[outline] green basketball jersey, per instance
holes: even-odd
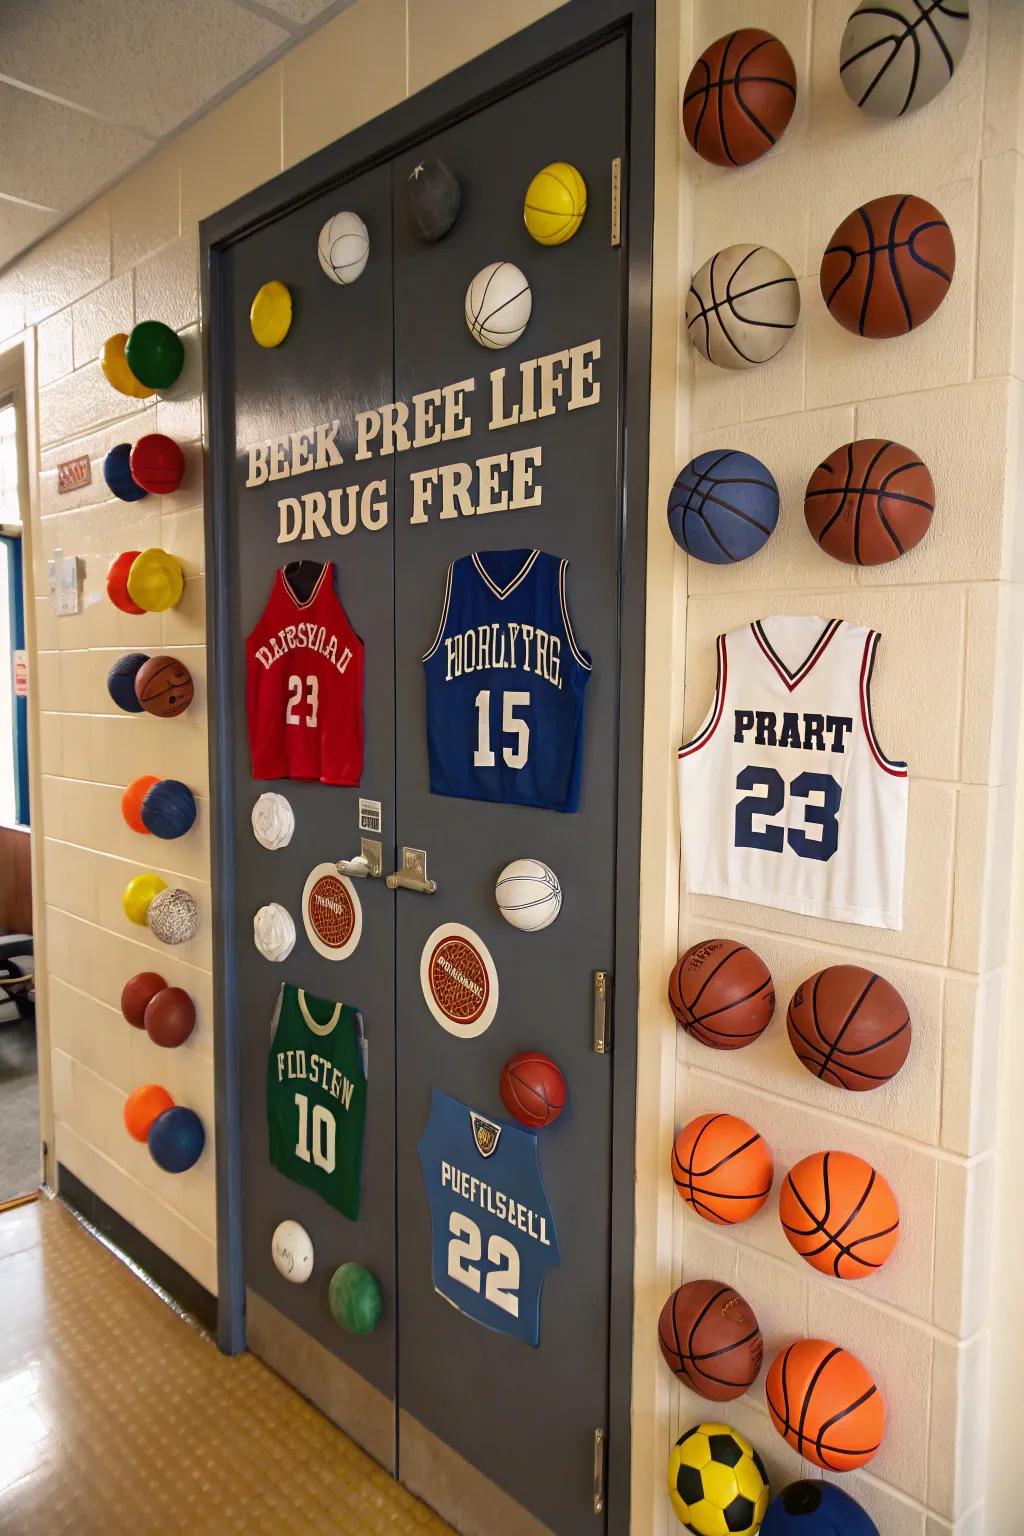
[[[348,1006],[317,997],[292,985],[283,984],[275,1010],[267,1076],[267,1107],[270,1161],[281,1173],[315,1191],[350,1219],[359,1218],[362,1151],[366,1109],[365,1037],[360,1013]]]

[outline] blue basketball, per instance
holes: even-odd
[[[134,502],[146,497],[148,493],[135,480],[131,473],[129,461],[132,448],[132,444],[124,443],[113,447],[105,457],[103,470],[105,482],[112,493],[124,502]]]
[[[676,479],[668,503],[669,526],[676,541],[690,555],[707,563],[726,564],[746,559],[760,550],[775,528],[779,512],[779,494],[776,482],[766,467],[754,457],[736,450],[720,449],[701,453],[687,464]]]
[[[141,712],[143,708],[135,693],[135,678],[140,669],[150,658],[146,655],[141,653],[128,653],[118,658],[108,671],[107,680],[108,693],[113,702],[122,710],[134,713]]]
[[[192,792],[183,782],[172,779],[164,779],[151,786],[143,798],[140,815],[144,826],[151,833],[163,839],[173,839],[181,836],[190,829],[196,819],[196,802]]]
[[[760,1536],[879,1536],[878,1529],[859,1504],[848,1494],[834,1485],[823,1481],[802,1480],[790,1484],[772,1501],[761,1527]]]
[[[180,1173],[186,1171],[196,1163],[202,1153],[205,1143],[205,1134],[202,1122],[194,1110],[181,1106],[175,1106],[165,1110],[156,1117],[149,1129],[147,1142],[150,1153],[157,1165],[169,1173]]]

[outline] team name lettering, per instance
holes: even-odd
[[[480,626],[446,638],[444,642],[447,656],[446,682],[474,672],[501,669],[516,670],[541,676],[559,690],[563,687],[560,666],[561,638],[533,625],[514,623],[502,624],[496,623]]]
[[[304,1079],[315,1086],[319,1086],[333,1098],[339,1101],[346,1112],[350,1107],[355,1085],[327,1059],[317,1053],[300,1048],[276,1052],[279,1083],[287,1079]]]
[[[274,663],[287,656],[289,652],[298,649],[310,649],[320,654],[342,674],[346,671],[352,659],[353,651],[335,634],[329,633],[324,625],[307,622],[301,622],[294,625],[288,625],[268,637],[267,641],[256,650],[255,655],[265,670],[269,670]]]
[[[845,737],[853,731],[854,722],[850,717],[784,711],[780,714],[770,710],[737,710],[735,714],[734,743],[746,743],[752,739],[754,745],[845,754]]]
[[[483,989],[479,984],[470,978],[455,966],[442,954],[436,960],[437,966],[463,987],[467,988],[474,996],[483,997]]]
[[[442,1160],[441,1167],[441,1188],[447,1188],[472,1205],[478,1205],[500,1220],[513,1226],[544,1246],[551,1246],[545,1217],[479,1178]]]

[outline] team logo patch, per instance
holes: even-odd
[[[487,1030],[494,1018],[498,1003],[498,978],[492,957],[482,939],[471,929],[456,922],[440,925],[428,938],[421,955],[420,976],[424,998],[435,1020],[448,1032],[462,1038],[474,1038]]]
[[[319,954],[331,960],[347,959],[354,951],[360,941],[362,926],[361,904],[353,883],[345,876],[340,875],[334,863],[323,863],[314,867],[307,878],[303,892],[302,911],[305,930],[310,943]]]
[[[478,1150],[483,1158],[489,1158],[497,1148],[501,1132],[500,1126],[484,1118],[474,1111],[470,1111],[470,1118],[474,1139]]]

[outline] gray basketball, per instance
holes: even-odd
[[[731,369],[747,369],[769,360],[785,346],[796,324],[800,309],[800,290],[792,269],[777,252],[759,245],[741,244],[724,248],[708,260],[693,277],[686,303],[686,321],[689,338],[698,351],[715,365]]]
[[[862,0],[849,18],[840,49],[840,77],[850,98],[858,107],[876,118],[894,118],[927,105],[948,84],[967,47],[970,25],[968,0]]]

